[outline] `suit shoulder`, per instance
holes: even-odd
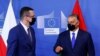
[[[68,29],[67,31],[64,31],[59,34],[59,35],[63,35],[68,33]]]
[[[80,30],[79,29],[80,32],[86,35],[91,35],[88,31]]]
[[[19,26],[20,25],[18,25],[14,26],[13,28],[11,28],[10,32],[16,32],[18,30]]]

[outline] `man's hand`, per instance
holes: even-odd
[[[55,50],[57,53],[58,53],[64,49],[60,46],[57,46]]]

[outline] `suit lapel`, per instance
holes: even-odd
[[[69,45],[69,48],[72,50],[71,46],[72,48],[72,45],[70,37],[70,32],[68,30],[67,34],[68,36],[67,37]]]
[[[31,42],[28,36],[28,35],[21,24],[20,23],[20,28],[22,33],[25,38],[26,41]]]
[[[74,49],[77,49],[77,45],[78,46],[80,42],[80,37],[81,39],[80,35],[81,37],[81,33],[79,29],[77,37],[75,42]]]

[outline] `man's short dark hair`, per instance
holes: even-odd
[[[21,19],[23,17],[26,12],[27,14],[30,10],[34,10],[32,8],[28,7],[23,7],[22,9],[21,7],[20,14]]]
[[[76,17],[78,21],[79,19],[79,18],[78,14],[72,14],[68,16],[71,17]]]

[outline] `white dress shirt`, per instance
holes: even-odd
[[[28,33],[27,29],[30,27],[28,27],[24,24],[22,24],[24,23],[20,21],[20,22],[24,29],[27,34],[28,34]]]
[[[79,28],[77,29],[73,32],[74,31],[70,31],[70,38],[72,42],[72,33],[75,33],[75,40],[77,37],[77,33],[78,35]]]

